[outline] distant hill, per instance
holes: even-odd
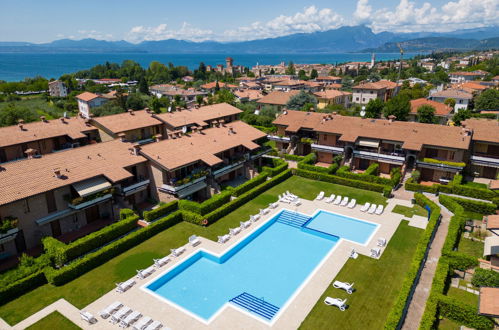
[[[156,41],[145,41],[138,44],[134,44],[124,41],[107,41],[91,39],[74,40],[66,39],[57,40],[49,43],[39,44],[23,42],[0,42],[0,52],[9,53],[14,53],[18,52],[27,53],[39,52],[44,53],[61,53],[66,52],[89,53],[124,52],[135,53],[139,52],[156,53],[257,53],[336,53],[369,51],[382,52],[399,52],[395,42],[402,42],[407,43],[408,51],[428,51],[441,49],[443,41],[445,49],[475,49],[472,47],[488,47],[497,43],[492,39],[499,37],[499,26],[476,29],[459,30],[445,33],[426,32],[404,33],[397,33],[387,32],[375,33],[368,27],[361,25],[359,26],[346,26],[326,31],[307,33],[299,33],[280,37],[238,42],[220,42],[212,41],[196,42],[172,39]],[[478,40],[489,38],[482,42]]]
[[[392,42],[386,43],[381,47],[365,49],[362,51],[367,52],[385,52],[387,53],[400,51],[397,45],[399,43],[405,52],[420,52],[443,51],[455,51],[478,50],[499,49],[499,37],[480,40],[470,39],[464,39],[448,37],[430,37],[426,38],[420,38],[398,42]]]

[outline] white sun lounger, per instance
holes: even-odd
[[[350,256],[350,258],[355,259],[359,258],[358,257],[358,253],[354,250],[356,249],[352,249]]]
[[[174,257],[178,257],[179,256],[186,250],[184,246],[180,247],[176,249],[171,249],[171,253]]]
[[[340,206],[346,206],[348,204],[349,198],[345,196],[342,201],[341,200]]]
[[[235,227],[237,228],[230,228],[230,230],[229,231],[231,236],[234,236],[240,233],[241,232],[241,228],[239,227]]]
[[[335,194],[331,194],[325,201],[327,202],[325,203],[332,203],[334,200],[336,196]]]
[[[151,266],[147,268],[142,270],[137,270],[137,278],[145,279],[146,278],[152,274],[155,270],[154,266]]]
[[[189,244],[194,247],[195,246],[196,246],[201,243],[201,241],[198,236],[194,235],[193,235],[189,237]]]
[[[371,204],[368,202],[367,202],[361,207],[360,211],[365,212],[370,208]]]
[[[322,191],[317,195],[316,200],[321,200],[323,199],[325,194],[324,191]]]
[[[337,306],[341,311],[345,311],[346,307],[346,303],[347,299],[342,300],[337,298],[327,297],[326,298],[324,301],[325,304],[331,306]]]
[[[380,248],[372,248],[370,252],[370,256],[374,258],[378,258],[380,256],[381,250]]]
[[[265,215],[269,213],[271,211],[267,208],[263,209],[260,209],[260,213],[258,214],[262,215]]]
[[[292,198],[297,198],[298,196],[289,192],[290,191],[286,191],[286,195],[289,196],[294,197]]]
[[[370,214],[373,214],[375,211],[377,206],[376,204],[372,204],[367,212]]]
[[[296,206],[300,206],[302,204],[300,200],[298,199],[297,199],[293,202],[291,203]]]
[[[337,196],[336,197],[336,198],[333,203],[335,205],[339,205],[341,202],[342,198],[343,197],[339,195]]]
[[[136,330],[142,330],[146,328],[153,320],[149,317],[147,316],[145,316],[141,318],[133,325],[133,329]]]
[[[99,315],[104,319],[106,319],[112,314],[124,305],[121,302],[117,301],[115,301],[104,309],[104,310],[101,311]]]
[[[252,223],[251,220],[249,220],[245,222],[240,222],[240,228],[244,229],[249,227],[251,224]]]
[[[381,238],[378,238],[377,242],[377,246],[382,247],[384,247],[385,246],[387,242],[385,238],[379,237]]]
[[[276,202],[274,203],[270,203],[269,206],[270,208],[274,209],[278,207],[278,203]]]
[[[260,215],[251,215],[250,218],[251,221],[254,222],[258,221],[260,219]]]
[[[135,280],[131,279],[124,282],[118,283],[117,286],[116,291],[120,293],[122,293],[128,290],[129,289],[136,283]]]
[[[153,259],[154,261],[154,265],[159,268],[167,264],[171,260],[169,256],[166,256],[160,259]]]
[[[120,322],[119,326],[124,328],[128,327],[133,323],[137,321],[142,315],[141,313],[137,311],[133,311],[132,313],[127,316]]]
[[[353,287],[354,283],[350,283],[338,281],[334,281],[333,286],[335,288],[341,289],[345,290],[348,294],[352,294],[353,292]]]
[[[378,205],[378,207],[376,209],[375,214],[380,215],[382,214],[384,209],[383,205]]]
[[[115,314],[112,315],[109,321],[114,324],[118,323],[119,322],[129,314],[132,312],[132,309],[127,306],[123,306],[122,308],[118,310]]]
[[[352,199],[348,204],[347,207],[350,208],[354,208],[356,205],[356,199]]]
[[[225,234],[227,235],[219,236],[218,237],[218,243],[226,243],[231,237],[231,235],[229,234]]]
[[[81,310],[80,313],[81,319],[85,321],[90,324],[93,324],[97,322],[97,320],[90,312]]]
[[[146,327],[145,330],[155,330],[159,329],[164,326],[160,323],[162,322],[156,321],[154,321]]]

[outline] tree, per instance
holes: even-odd
[[[140,94],[136,93],[133,93],[129,95],[127,99],[126,105],[128,109],[139,110],[144,108],[145,107],[145,103]]]
[[[303,70],[299,70],[298,74],[298,78],[301,80],[307,80],[310,78],[305,74],[307,73]]]
[[[316,69],[312,69],[310,75],[310,79],[316,79],[318,77],[318,73]]]
[[[476,99],[475,102],[475,109],[484,110],[499,110],[499,90],[495,89],[488,89],[480,94]]]
[[[114,114],[123,113],[124,109],[119,106],[114,102],[116,101],[109,101],[98,107],[92,108],[92,114],[97,117],[105,116]]]
[[[312,104],[315,108],[317,101],[315,97],[309,94],[304,91],[299,91],[301,92],[297,94],[292,96],[289,100],[286,105],[288,109],[297,110],[302,110],[305,104]]]
[[[220,87],[217,79],[216,83],[215,88],[214,90],[216,94],[219,90],[220,92]]]
[[[383,110],[384,104],[384,103],[381,99],[375,98],[376,99],[371,99],[368,103],[365,110],[366,114],[365,117],[370,118],[379,118]]]
[[[196,102],[200,107],[203,104],[204,100],[203,95],[197,95],[196,98]]]
[[[391,115],[395,116],[397,120],[404,121],[406,120],[411,108],[409,98],[407,95],[397,95],[388,101],[385,105],[383,112],[384,116],[387,117]]]
[[[454,107],[456,103],[455,99],[449,98],[448,98],[444,100],[444,104],[448,105],[449,107],[454,108]]]
[[[470,110],[466,109],[461,109],[453,116],[452,121],[456,124],[454,125],[460,126],[462,121],[463,121],[472,117],[472,114]]]
[[[12,102],[0,111],[0,126],[4,126],[17,125],[18,121],[22,119],[26,122],[31,122],[36,120],[35,114],[29,109],[25,107],[16,107]]]
[[[160,99],[159,100],[156,96],[152,96],[152,97],[149,102],[149,107],[157,114],[161,113],[161,104],[162,106]]]
[[[285,74],[290,75],[295,75],[296,73],[295,66],[294,68],[294,63],[291,61],[290,61],[287,68],[285,72]]]
[[[417,110],[418,115],[418,119],[420,123],[431,123],[429,124],[436,123],[435,111],[437,110],[432,106],[427,104],[425,105],[421,105]]]
[[[149,87],[147,82],[144,76],[142,76],[139,80],[138,86],[139,90],[139,92],[148,95],[149,93]]]
[[[222,89],[216,93],[215,94],[213,102],[216,103],[227,103],[233,105],[235,104],[235,96],[230,90],[223,88],[225,89]]]
[[[372,82],[376,82],[381,80],[381,76],[377,73],[371,73],[369,74],[367,79]]]

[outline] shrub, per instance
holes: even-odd
[[[134,215],[135,214],[133,210],[126,208],[120,210],[120,220],[123,220],[129,217]]]
[[[444,161],[436,159],[430,158],[425,158],[424,157],[423,162],[435,164],[439,164],[456,167],[464,167],[467,165],[463,162],[458,162]]]
[[[152,210],[143,212],[143,216],[144,220],[150,222],[166,215],[177,210],[178,208],[178,200],[174,200],[174,201],[161,205],[158,207]]]
[[[453,193],[457,195],[459,195],[480,199],[487,200],[491,200],[494,198],[499,196],[498,193],[492,190],[488,189],[470,187],[463,185],[454,185],[453,188]]]
[[[372,175],[377,176],[378,174],[379,168],[379,164],[377,163],[373,163],[365,170],[364,174],[367,175]]]
[[[477,307],[462,302],[454,298],[442,295],[438,299],[438,308],[441,315],[465,325],[472,328],[479,329],[494,329],[494,322],[490,318],[483,316],[477,314]]]
[[[263,167],[263,171],[266,171],[269,175],[269,176],[273,177],[284,171],[288,168],[288,163],[284,161],[279,159],[275,159],[274,162],[274,167],[269,167],[265,166]]]
[[[245,192],[266,181],[267,177],[269,176],[267,171],[265,170],[252,179],[247,181],[244,183],[233,189],[232,194],[234,196],[239,196]]]
[[[303,160],[304,158],[304,156],[293,155],[289,154],[283,154],[283,156],[286,160],[297,161],[297,162]]]
[[[199,203],[187,200],[179,200],[178,204],[179,210],[185,210],[199,214],[204,215],[220,207],[230,201],[231,195],[231,191],[227,190],[215,195],[203,202]]]
[[[422,185],[415,182],[413,178],[411,177],[406,181],[405,185],[405,189],[410,191],[421,192],[426,192],[436,194],[439,190],[439,186],[441,185],[435,184],[431,186]]]
[[[471,282],[474,286],[481,287],[499,287],[499,273],[495,271],[480,268],[476,268]]]
[[[26,276],[14,282],[9,283],[0,287],[0,304],[4,304],[34,289],[48,282],[47,281],[45,276],[43,270],[37,270],[37,271]]]
[[[496,206],[495,204],[486,202],[467,199],[455,197],[450,197],[465,209],[463,210],[484,214],[494,214],[496,210]]]
[[[400,167],[396,167],[392,169],[390,173],[391,183],[392,186],[395,187],[399,184],[402,178],[401,168]]]
[[[421,173],[419,172],[421,171],[414,170],[411,174],[411,178],[413,179],[415,183],[418,183],[420,178]]]
[[[452,185],[460,185],[462,183],[463,177],[463,176],[459,174],[455,174],[455,175],[452,181]]]
[[[368,182],[384,185],[392,186],[392,181],[386,178],[382,178],[378,176],[372,175],[365,173],[359,174],[351,172],[348,166],[342,166],[336,171],[335,175],[346,178],[354,180],[358,180]],[[376,170],[378,166],[372,166],[377,164],[370,165],[371,171]]]

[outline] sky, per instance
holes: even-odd
[[[363,24],[372,28],[375,33],[384,31],[399,32],[437,31],[444,32],[459,29],[499,25],[499,0],[435,0],[431,1],[409,0],[254,0],[249,1],[207,0],[174,1],[168,0],[87,0],[83,1],[65,0],[25,0],[21,2],[17,0],[0,0],[0,41],[23,41],[41,43],[64,38],[74,39],[93,38],[101,40],[124,40],[135,43],[147,40],[179,39],[197,41],[211,40],[224,41],[237,41],[282,36],[294,33],[323,31],[340,27]]]

